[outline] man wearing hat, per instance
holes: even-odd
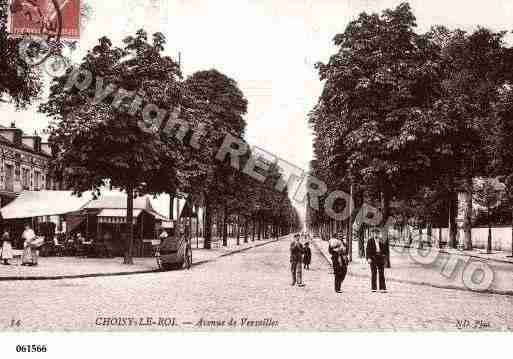
[[[371,290],[376,293],[377,287],[377,278],[379,275],[379,290],[382,292],[386,292],[386,287],[384,271],[385,262],[388,254],[388,247],[382,239],[383,238],[381,229],[377,228],[371,228],[371,236],[367,242],[366,251],[366,259],[370,265],[371,273]]]
[[[346,276],[347,272],[347,267],[348,263],[347,256],[347,247],[345,243],[346,238],[342,232],[338,232],[336,236],[330,239],[328,243],[328,249],[331,256],[333,268],[334,278],[334,288],[336,293],[341,293],[341,286]]]
[[[292,280],[292,287],[297,283],[298,287],[303,287],[304,285],[302,282],[302,265],[303,247],[300,241],[300,234],[295,234],[292,242],[290,246],[290,257]]]

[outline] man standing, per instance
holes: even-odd
[[[382,292],[386,292],[386,286],[384,273],[384,269],[385,263],[388,253],[388,248],[387,244],[382,239],[382,231],[378,228],[372,228],[371,231],[371,236],[367,243],[366,250],[366,259],[370,265],[371,273],[371,288],[374,293],[377,289],[377,275],[379,275],[379,290]]]
[[[328,243],[328,250],[331,256],[334,276],[334,288],[336,293],[341,293],[341,286],[346,276],[347,272],[347,248],[345,242],[345,237],[343,233],[339,232],[336,236],[330,239]]]
[[[302,265],[303,247],[300,241],[300,234],[295,234],[292,242],[290,246],[290,258],[292,278],[292,287],[297,283],[299,287],[303,287],[304,285],[302,282]]]

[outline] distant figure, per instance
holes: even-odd
[[[36,233],[31,229],[30,225],[27,224],[24,231],[22,235],[22,239],[24,240],[24,249],[22,257],[22,265],[38,265],[38,254],[39,254],[37,249],[32,247],[33,244],[36,239]]]
[[[2,236],[2,240],[1,257],[2,260],[4,265],[10,265],[9,260],[13,258],[13,254],[12,245],[9,232],[8,229],[4,229],[4,232]]]
[[[79,231],[76,236],[76,241],[78,245],[79,245],[83,244],[85,240],[81,233]]]
[[[368,240],[366,248],[366,256],[367,260],[370,265],[371,273],[371,288],[372,292],[376,292],[377,288],[377,275],[379,275],[379,289],[382,293],[387,291],[386,287],[384,271],[385,263],[388,253],[388,246],[383,242],[382,238],[382,234],[381,230],[377,228],[373,228],[371,231],[371,238]]]
[[[304,267],[307,271],[308,270],[310,269],[311,257],[311,250],[309,246],[309,242],[306,242],[304,246],[304,255],[303,259]]]
[[[347,272],[348,259],[347,258],[347,249],[346,245],[344,241],[345,237],[340,231],[335,237],[330,239],[328,243],[328,249],[331,256],[333,268],[334,278],[334,288],[336,293],[341,293],[341,286],[346,276]]]
[[[292,280],[292,287],[297,283],[299,287],[303,287],[304,285],[302,282],[302,265],[303,247],[300,242],[300,234],[295,234],[292,242],[290,246],[290,257]]]

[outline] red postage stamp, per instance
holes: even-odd
[[[80,0],[12,0],[10,7],[9,28],[11,35],[18,36],[22,36],[26,35],[58,38],[63,39],[78,39],[80,36]]]

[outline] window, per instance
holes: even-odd
[[[34,174],[34,190],[36,190],[37,191],[41,189],[40,187],[41,181],[41,173],[37,171],[35,171]]]
[[[14,190],[14,182],[13,184],[14,178],[14,169],[12,165],[5,164],[5,187],[6,191],[8,191],[13,192]]]
[[[22,183],[23,189],[28,190],[30,189],[30,170],[26,168],[22,168]]]

